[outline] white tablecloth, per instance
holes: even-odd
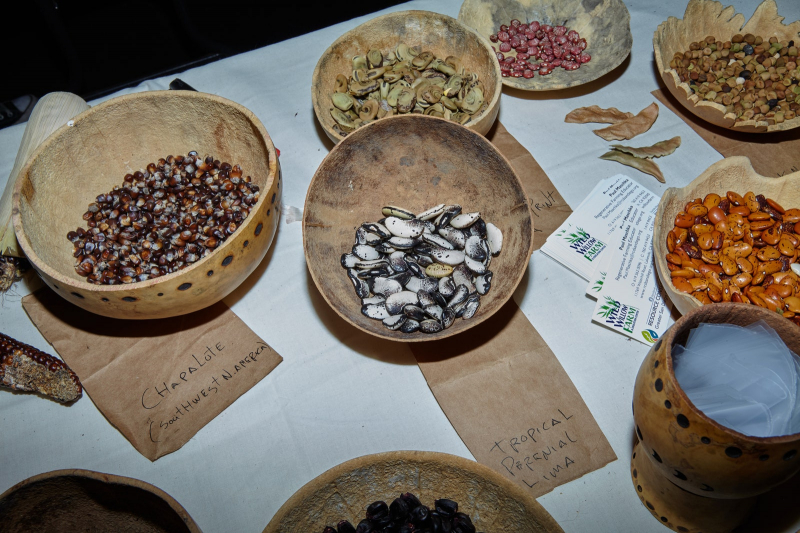
[[[328,307],[308,275],[303,254],[301,223],[281,223],[269,258],[225,301],[252,329],[286,358],[279,367],[194,436],[182,449],[153,463],[139,454],[86,397],[69,408],[31,395],[0,392],[0,493],[27,477],[56,469],[83,468],[141,479],[162,488],[182,504],[205,532],[260,532],[277,510],[297,489],[329,468],[359,455],[412,448],[472,457],[441,410],[409,352],[402,345],[381,341],[350,327]],[[589,322],[595,302],[583,296],[586,282],[537,251],[515,299],[566,369],[620,459],[538,499],[567,532],[616,531],[621,532],[666,531],[640,503],[631,484],[629,468],[633,431],[631,404],[634,379],[648,347]],[[687,0],[627,0],[634,39],[630,59],[602,82],[558,92],[532,93],[504,89],[498,119],[536,158],[571,206],[576,206],[599,180],[623,171],[658,195],[666,188],[647,175],[598,159],[609,144],[591,132],[592,127],[563,123],[564,114],[577,107],[594,104],[637,112],[654,101],[650,92],[658,87],[651,44],[654,29],[670,15],[682,17]],[[310,98],[311,75],[320,55],[337,37],[375,15],[370,15],[179,74],[182,79],[197,89],[224,97],[248,107],[261,119],[281,153],[285,205],[302,207],[312,175],[332,146],[315,120]],[[680,135],[684,143],[674,155],[658,161],[670,186],[684,186],[721,156],[664,106],[654,127],[635,140],[638,146]],[[0,331],[45,350],[50,348],[21,308],[20,299],[37,285],[24,282],[4,297],[0,309]],[[0,130],[0,188],[11,170],[25,125]],[[460,0],[417,0],[392,9],[424,9],[457,17]],[[778,8],[788,21],[800,19],[800,1],[782,0]],[[122,93],[166,89],[172,76],[149,81]],[[749,19],[759,1],[735,0],[733,5]]]

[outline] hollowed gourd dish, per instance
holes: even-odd
[[[464,331],[482,322],[498,311],[511,296],[527,268],[533,245],[533,223],[525,191],[509,163],[489,141],[477,133],[445,119],[413,114],[385,118],[359,128],[333,149],[317,170],[307,193],[303,219],[304,247],[308,269],[322,296],[343,319],[367,333],[390,340],[413,342],[441,339]],[[385,324],[362,313],[362,298],[356,292],[350,270],[343,268],[342,255],[351,253],[356,243],[356,232],[363,224],[383,220],[382,207],[396,206],[414,213],[420,213],[440,204],[459,205],[465,214],[479,212],[482,220],[495,226],[502,232],[502,248],[496,256],[486,256],[484,262],[492,273],[490,290],[480,297],[479,307],[470,319],[456,318],[449,327],[433,333],[409,332],[388,329]],[[434,279],[425,266],[417,278]],[[477,296],[476,288],[470,288],[470,294]],[[401,284],[408,288],[411,283],[406,280]],[[422,292],[415,287],[411,294]],[[460,287],[473,285],[459,282]],[[389,274],[380,274],[382,280]]]
[[[57,130],[37,148],[19,175],[14,193],[13,222],[18,241],[26,256],[48,286],[65,299],[91,312],[110,317],[128,319],[152,319],[186,314],[212,305],[233,291],[256,267],[270,247],[278,224],[281,192],[281,173],[275,149],[265,127],[254,114],[239,104],[217,96],[190,91],[153,91],[120,96],[94,106]],[[129,283],[110,285],[93,284],[76,272],[76,257],[67,233],[88,225],[82,217],[96,197],[122,185],[124,175],[135,172],[168,155],[185,155],[193,150],[240,167],[259,188],[260,198],[233,233],[210,253],[183,269],[161,276]]]
[[[745,18],[732,6],[724,7],[722,3],[714,0],[691,0],[687,5],[683,18],[670,17],[658,27],[654,34],[653,45],[657,70],[670,93],[688,110],[700,118],[712,124],[740,132],[765,133],[785,131],[800,126],[800,116],[778,122],[767,113],[764,119],[737,119],[736,103],[716,102],[721,94],[715,90],[712,97],[694,92],[688,81],[682,81],[670,64],[676,54],[689,52],[691,43],[700,43],[710,36],[720,43],[730,42],[737,34],[759,36],[767,43],[772,36],[787,44],[794,41],[800,44],[800,20],[785,25],[774,0],[766,0],[759,5],[750,20],[745,23]],[[789,86],[784,86],[782,81],[770,75],[769,69],[762,73],[759,68],[752,75],[748,73],[748,79],[736,80],[735,88],[739,90],[748,83],[756,83],[762,74],[766,74],[765,86],[756,94],[767,102],[782,98],[778,91],[786,96],[786,107],[794,104],[796,94],[797,82],[788,81]],[[768,49],[760,50],[756,44],[755,51],[742,59],[770,56]],[[787,70],[791,65],[776,63],[779,58],[773,57],[769,62],[776,61],[770,68]],[[716,58],[729,62],[734,56],[729,48],[728,57]],[[777,88],[775,96],[768,94],[774,82]],[[721,88],[728,91],[727,78]],[[713,58],[717,51],[708,50]],[[745,56],[742,50],[735,53]],[[747,64],[756,68],[752,63]]]
[[[312,103],[317,118],[326,134],[334,143],[338,143],[355,128],[389,114],[422,113],[456,119],[470,129],[484,136],[494,123],[498,113],[501,91],[500,68],[488,40],[452,17],[427,11],[402,11],[379,16],[362,24],[338,38],[321,56],[312,77]],[[353,97],[354,106],[342,111],[331,99],[337,91],[338,76],[349,81],[348,86],[340,89]],[[431,94],[422,95],[423,85],[450,83],[445,100]],[[366,57],[371,49],[381,53],[378,63]],[[401,95],[402,105],[395,104],[402,85],[408,85],[407,94]],[[341,118],[339,123],[334,119],[332,112]],[[370,63],[353,59],[359,56]],[[379,90],[373,90],[382,83],[386,84]],[[450,65],[440,65],[450,59]],[[477,76],[469,80],[468,75]]]
[[[623,0],[464,0],[458,16],[459,21],[475,29],[487,39],[498,32],[501,25],[509,25],[514,18],[525,24],[535,21],[553,26],[562,25],[579,33],[587,42],[586,52],[591,55],[591,60],[572,72],[558,67],[554,68],[551,74],[544,76],[535,73],[533,78],[502,77],[502,83],[507,86],[528,91],[552,91],[582,85],[593,81],[610,72],[620,65],[629,54],[632,46],[632,35],[630,29],[630,15]]]
[[[562,529],[544,508],[520,487],[489,468],[473,461],[444,453],[415,451],[396,451],[363,456],[345,462],[329,470],[303,486],[283,505],[265,528],[264,533],[321,533],[327,525],[335,528],[339,521],[348,520],[355,526],[364,516],[366,507],[376,501],[385,501],[388,505],[402,494],[410,492],[418,498],[422,504],[432,508],[435,499],[446,498],[458,503],[459,511],[467,514],[478,531],[533,533],[562,533]]]
[[[690,294],[678,290],[672,280],[671,272],[666,257],[668,251],[667,238],[674,226],[676,215],[684,210],[687,203],[697,198],[703,199],[709,194],[713,193],[725,198],[727,191],[732,191],[743,196],[749,192],[774,200],[787,209],[800,206],[800,172],[773,178],[760,175],[755,171],[747,157],[737,156],[724,159],[712,165],[685,187],[667,189],[660,200],[654,227],[653,245],[654,259],[659,278],[670,300],[682,315],[692,310],[703,306],[702,302]],[[729,296],[725,301],[731,301]]]

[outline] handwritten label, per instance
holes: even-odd
[[[174,376],[144,389],[141,395],[141,407],[148,411],[160,408],[161,417],[148,416],[147,427],[149,439],[154,443],[162,441],[165,432],[176,430],[182,420],[189,418],[213,400],[228,383],[235,380],[242,373],[253,372],[254,365],[258,365],[262,352],[270,348],[262,341],[258,341],[255,347],[244,356],[225,353],[225,347],[221,341],[207,347],[198,355],[193,353],[186,357],[186,367],[177,367],[181,370]],[[219,359],[222,365],[212,370],[204,369]]]
[[[565,470],[576,463],[574,457],[580,457],[581,453],[574,445],[578,443],[576,431],[567,424],[574,416],[566,414],[559,408],[557,414],[533,425],[516,435],[495,441],[490,451],[494,460],[498,461],[500,468],[495,468],[522,482],[531,489],[540,483],[552,483]]]

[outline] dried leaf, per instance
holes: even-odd
[[[666,182],[657,164],[650,159],[645,159],[639,158],[627,153],[614,150],[600,156],[601,159],[619,162],[620,163],[634,168],[648,174],[653,175],[656,179],[662,183]]]
[[[613,107],[612,108],[604,109],[596,105],[578,108],[570,112],[565,118],[565,123],[602,123],[615,124],[621,122],[634,116],[631,112],[623,112]]]
[[[608,141],[630,139],[649,130],[658,117],[658,105],[654,102],[635,116],[606,128],[594,130],[594,133]]]
[[[663,157],[671,154],[681,145],[681,136],[676,136],[671,139],[659,142],[647,147],[632,147],[616,144],[610,146],[615,150],[627,153],[639,158],[645,158],[650,159],[656,157]]]

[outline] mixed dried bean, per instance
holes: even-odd
[[[514,18],[509,25],[501,25],[498,33],[490,35],[490,40],[494,43],[499,43],[499,49],[494,49],[501,68],[502,77],[523,77],[527,79],[534,78],[536,71],[542,76],[551,74],[554,69],[560,67],[568,71],[576,70],[591,60],[591,55],[585,51],[587,47],[586,39],[581,37],[578,32],[561,25],[553,26],[535,21],[526,24]]]
[[[348,520],[343,520],[338,523],[336,528],[329,526],[325,527],[322,533],[455,533],[476,533],[476,529],[468,515],[458,511],[458,502],[443,498],[435,500],[433,509],[427,508],[413,493],[405,493],[388,505],[383,501],[377,501],[369,505],[366,510],[365,517],[354,527]]]
[[[754,120],[773,125],[795,118],[800,108],[800,88],[798,81],[800,74],[797,61],[798,49],[794,41],[780,41],[776,36],[765,40],[761,36],[736,34],[730,41],[721,42],[710,35],[700,42],[692,42],[688,51],[676,53],[670,63],[670,67],[676,71],[681,81],[686,82],[699,97],[725,106],[727,113],[735,114],[737,121]]]
[[[167,156],[134,173],[125,175],[122,186],[116,186],[107,194],[100,194],[83,215],[88,227],[68,232],[67,239],[74,244],[75,271],[93,284],[110,284],[131,283],[163,276],[187,267],[214,251],[242,224],[259,198],[259,189],[239,166],[216,160],[212,156],[198,157],[197,152],[192,151],[186,156]]]
[[[785,209],[776,201],[749,191],[742,196],[729,190],[724,198],[714,193],[689,201],[681,212],[676,215],[673,229],[667,234],[666,243],[668,252],[666,258],[674,287],[678,290],[693,296],[704,304],[720,302],[739,302],[757,305],[782,314],[800,325],[800,267],[797,262],[800,251],[800,208]]]
[[[385,54],[376,49],[369,50],[366,55],[358,55],[352,58],[352,73],[349,77],[343,74],[337,76],[331,99],[333,106],[329,111],[335,122],[334,129],[343,136],[363,125],[395,114],[418,113],[447,119],[464,124],[489,106],[484,97],[485,90],[477,74],[468,72],[458,57],[449,56],[443,60],[435,57],[433,53],[400,43],[395,49]]]

